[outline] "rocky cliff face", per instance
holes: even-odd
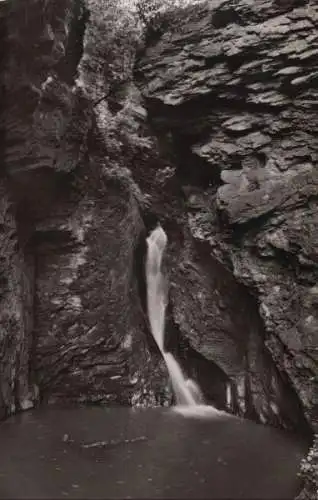
[[[40,401],[108,402],[124,404],[151,403],[165,399],[167,376],[157,351],[150,352],[147,340],[147,324],[138,293],[137,258],[141,237],[145,230],[138,201],[139,191],[125,165],[125,154],[120,152],[120,137],[116,137],[116,127],[106,101],[95,102],[107,93],[107,73],[110,62],[106,55],[107,37],[102,46],[105,27],[100,28],[97,21],[98,15],[103,22],[103,6],[86,5],[76,1],[24,1],[1,3],[1,46],[3,50],[1,81],[4,104],[1,111],[3,142],[1,169],[1,244],[0,351],[1,375],[0,406],[2,415],[30,407]],[[125,78],[124,68],[117,72]],[[99,48],[104,59],[95,53]],[[107,137],[102,136],[107,125]]]
[[[277,2],[221,1],[171,14],[163,34],[149,39],[134,61],[141,34],[134,18],[114,4],[109,9],[102,1],[48,0],[18,1],[1,3],[0,28],[3,65],[0,78],[4,102],[1,111],[3,142],[0,185],[1,198],[0,299],[0,406],[2,415],[43,402],[79,402],[123,404],[168,404],[171,399],[165,367],[149,332],[145,299],[144,263],[146,234],[159,220],[168,234],[169,247],[164,264],[169,283],[169,302],[167,318],[167,345],[178,357],[185,371],[199,382],[208,401],[243,416],[289,428],[317,426],[317,175],[317,100],[318,8],[308,2]]]
[[[171,16],[163,34],[146,48],[139,60],[136,72],[154,130],[176,163],[176,173],[183,196],[189,234],[179,266],[175,268],[175,290],[172,295],[174,319],[196,350],[219,365],[234,381],[239,396],[241,379],[248,405],[262,419],[267,421],[279,417],[297,419],[297,406],[311,422],[317,422],[317,279],[318,275],[317,226],[317,100],[318,8],[309,2],[261,3],[221,1],[189,9],[175,18]],[[221,276],[226,288],[218,287],[216,276]]]

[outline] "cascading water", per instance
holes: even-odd
[[[172,354],[164,350],[164,337],[165,313],[167,302],[165,279],[161,271],[161,266],[163,253],[167,244],[167,235],[159,224],[151,233],[147,239],[148,250],[146,262],[146,270],[147,292],[148,315],[153,336],[161,352],[166,363],[171,380],[177,403],[177,405],[184,406],[196,406],[202,404],[203,400],[201,392],[196,383],[190,379],[186,379],[179,364]]]

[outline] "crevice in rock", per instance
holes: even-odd
[[[179,183],[187,184],[187,183],[193,186],[205,188],[210,187],[215,187],[219,186],[221,182],[220,175],[220,170],[214,167],[202,158],[192,152],[189,146],[194,143],[193,138],[187,134],[186,136],[174,134],[173,149],[174,155],[178,158],[176,165],[177,166],[176,173]]]
[[[73,13],[73,17],[71,23],[65,54],[63,58],[59,62],[55,68],[60,78],[70,85],[72,85],[77,76],[78,66],[84,51],[84,40],[86,28],[90,16],[90,12],[86,7],[84,0],[77,0],[74,2]]]
[[[295,431],[311,438],[312,436],[312,430],[309,423],[304,416],[304,410],[299,397],[287,373],[279,369],[273,361],[272,357],[268,354],[275,371],[279,377],[281,386],[282,393],[284,396],[284,400],[282,407],[281,419],[278,423],[277,427],[281,426],[289,430]]]
[[[238,25],[243,25],[241,17],[237,11],[231,6],[227,7],[226,7],[222,10],[220,9],[213,13],[211,23],[212,21],[212,26],[217,29],[225,28],[228,24],[230,24],[234,23]]]
[[[260,381],[264,389],[264,406],[269,405],[269,409],[266,422],[274,426],[281,427],[291,430],[299,430],[305,434],[310,434],[310,427],[304,415],[304,409],[290,379],[285,371],[281,371],[279,366],[273,358],[266,344],[267,334],[263,319],[259,312],[259,306],[258,295],[256,291],[254,296],[251,289],[238,281],[233,275],[233,271],[226,269],[226,273],[217,272],[225,280],[228,273],[237,285],[241,296],[245,295],[246,309],[241,311],[241,315],[248,314],[250,319],[249,337],[244,341],[244,336],[241,340],[245,345],[245,396],[246,410],[243,415],[239,410],[238,414],[250,419],[261,422],[260,414],[255,404],[253,391],[258,390],[257,385]],[[213,272],[211,250],[208,244],[197,242],[196,246],[200,252],[200,263],[204,253],[211,262],[211,272]],[[271,405],[275,400],[278,407],[278,415],[272,410]],[[287,347],[277,338],[281,344],[281,352]],[[237,325],[239,335],[243,326]],[[225,288],[222,293],[226,299],[227,292]],[[216,263],[217,267],[222,268],[222,264]],[[236,394],[238,389],[236,386]]]
[[[274,213],[275,213],[276,209],[269,210],[269,211],[261,215],[250,218],[247,222],[243,222],[239,224],[235,223],[231,224],[227,215],[224,210],[220,209],[219,214],[220,219],[229,227],[231,228],[232,241],[234,245],[240,247],[242,243],[243,238],[250,237],[259,233],[260,228],[265,228],[268,221],[269,222]]]
[[[226,112],[230,112],[231,116],[239,112],[255,114],[277,114],[281,109],[286,107],[286,104],[276,105],[274,106],[270,103],[259,102],[255,103],[247,100],[249,93],[248,89],[242,86],[242,93],[240,88],[240,95],[236,96],[230,94],[231,99],[220,95],[220,90],[214,90],[204,95],[196,96],[177,105],[168,105],[158,98],[150,97],[146,98],[146,102],[149,118],[157,130],[166,130],[169,124],[171,131],[175,129],[180,130],[180,124],[184,130],[189,125],[191,131],[191,123],[194,119],[201,120],[202,123],[210,127],[210,134],[212,134],[213,116],[216,112],[226,116]],[[205,118],[202,119],[202,109],[206,110],[204,114]],[[202,132],[202,128],[198,128],[198,132]],[[198,127],[198,122],[195,126]]]
[[[278,335],[273,332],[268,337],[268,334],[264,340],[264,347],[263,345],[264,354],[272,365],[273,369],[274,375],[281,385],[281,392],[285,397],[285,402],[281,416],[281,422],[278,422],[285,428],[299,431],[311,438],[312,436],[312,429],[305,415],[305,411],[300,398],[289,375],[283,366],[285,362],[293,364],[292,358],[293,358],[292,354]],[[308,378],[313,373],[307,373]],[[277,357],[277,351],[279,352]]]

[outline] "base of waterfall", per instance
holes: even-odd
[[[223,411],[219,410],[214,407],[210,405],[200,404],[190,406],[188,405],[179,405],[172,407],[172,411],[181,415],[185,417],[198,418],[230,418],[231,415]]]
[[[239,499],[280,499],[295,498],[302,484],[297,476],[301,459],[306,455],[309,444],[290,434],[224,414],[209,406],[198,405],[191,407],[129,409],[125,408],[90,408],[56,409],[52,408],[32,410],[10,418],[0,424],[0,499],[50,499],[57,498],[81,499],[85,498],[104,499],[170,499],[174,498]],[[213,418],[195,418],[206,414]]]

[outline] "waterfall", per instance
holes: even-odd
[[[203,399],[200,389],[194,381],[185,377],[179,364],[172,354],[165,351],[164,346],[165,316],[167,301],[166,282],[161,270],[162,256],[167,244],[167,235],[159,224],[151,233],[147,239],[148,252],[146,262],[147,297],[148,313],[152,334],[162,354],[166,364],[172,384],[178,406],[196,406],[203,403]]]

